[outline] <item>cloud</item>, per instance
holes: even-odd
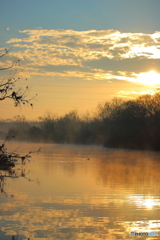
[[[21,59],[24,71],[25,73],[26,70],[29,75],[29,68],[33,66],[35,75],[40,75],[47,74],[52,76],[57,74],[65,76],[73,76],[73,74],[80,76],[85,80],[105,80],[118,79],[118,77],[123,76],[123,80],[129,81],[129,77],[136,78],[139,73],[153,70],[160,72],[159,65],[160,67],[160,32],[155,32],[154,34],[132,33],[123,33],[114,29],[104,30],[75,31],[70,29],[66,30],[61,29],[59,30],[53,29],[49,30],[40,28],[41,29],[27,29],[19,32],[28,37],[22,38],[12,38],[6,42],[13,45],[14,51],[9,55]],[[33,72],[30,70],[30,76],[32,76]]]
[[[119,95],[123,96],[124,95],[147,95],[145,94],[153,95],[158,91],[154,90],[148,90],[139,92],[133,91],[122,91],[124,90],[117,92],[117,95],[121,96]]]
[[[158,90],[153,90],[137,91],[126,91],[123,90],[119,91],[112,96],[116,97],[115,96],[119,98],[124,98],[129,100],[130,99],[136,99],[134,98],[139,96],[148,94],[149,95],[153,95],[158,92],[156,91]]]
[[[139,57],[129,58],[117,60],[118,59],[112,59],[105,57],[101,57],[103,58],[84,61],[84,66],[89,66],[87,67],[101,69],[107,71],[121,71],[125,72],[125,71],[137,73],[150,71],[151,70],[155,70],[159,72],[160,72],[160,67],[159,69],[160,63],[160,59],[150,59]]]

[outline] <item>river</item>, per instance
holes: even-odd
[[[152,235],[160,234],[160,153],[152,152],[121,150],[109,149],[97,146],[55,145],[57,144],[34,144],[20,143],[17,151],[23,153],[36,150],[41,146],[41,152],[32,154],[32,158],[23,166],[19,163],[16,167],[17,171],[21,177],[17,178],[6,178],[4,188],[4,192],[0,193],[0,239],[5,240],[11,240],[12,236],[16,236],[18,240],[24,239],[37,240],[56,240],[60,239],[69,240],[126,239],[134,239],[130,235],[131,232],[138,234],[142,232]],[[141,239],[160,239],[156,236],[141,236]],[[13,151],[17,146],[17,143],[11,143],[7,146]]]

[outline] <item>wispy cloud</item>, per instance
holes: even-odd
[[[65,30],[27,29],[19,32],[28,36],[25,38],[11,38],[7,43],[13,46],[14,50],[10,55],[10,61],[15,57],[21,59],[23,71],[23,75],[26,71],[27,76],[37,75],[62,76],[83,78],[85,80],[107,80],[118,79],[138,83],[137,76],[142,72],[147,72],[153,70],[160,72],[160,32],[156,32],[153,34],[131,33],[124,33],[112,29],[108,30],[95,30],[83,31]]]
[[[130,96],[134,95],[132,96],[137,95],[147,95],[145,94],[153,95],[158,91],[154,90],[150,90],[138,92],[134,91],[122,91],[124,90],[117,92],[116,96],[123,97],[128,97],[126,98],[130,97],[128,98],[135,98]]]

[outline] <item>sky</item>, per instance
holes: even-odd
[[[126,100],[137,98],[140,95],[147,94],[154,94],[157,90],[160,84],[160,13],[159,15],[160,4],[160,0],[66,0],[1,0],[0,19],[0,50],[2,54],[5,48],[11,48],[8,55],[0,59],[0,67],[6,67],[11,65],[14,60],[20,59],[20,65],[9,71],[0,71],[0,78],[1,80],[14,73],[16,68],[16,76],[22,78],[17,83],[17,88],[24,92],[27,85],[29,89],[26,97],[32,100],[34,107],[21,106],[16,108],[11,100],[6,100],[1,102],[1,119],[11,119],[16,115],[25,115],[27,119],[32,120],[44,115],[47,112],[51,112],[60,116],[76,109],[79,114],[84,114],[88,111],[95,111],[98,104],[112,99],[116,97]]]

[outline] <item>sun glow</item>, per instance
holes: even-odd
[[[147,207],[145,208],[149,210],[152,209],[155,204],[153,199],[147,199],[144,201],[144,205]]]
[[[133,196],[129,197],[131,200],[132,201],[140,208],[145,208],[147,210],[151,210],[157,206],[159,206],[159,204],[158,200],[151,197],[150,198],[148,197],[149,198],[144,198],[141,196]]]
[[[153,85],[151,86],[155,85],[159,85],[160,83],[160,74],[159,74],[154,71],[149,71],[151,72],[144,73],[140,73],[138,77],[137,78],[137,82],[147,85]]]
[[[140,45],[133,45],[135,46],[131,47],[131,52],[130,50],[129,55],[145,56],[146,57],[152,59],[159,59],[160,55],[160,49],[156,49],[158,48],[155,46],[148,46],[148,47]]]

